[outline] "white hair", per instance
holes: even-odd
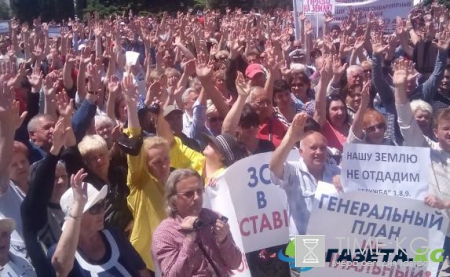
[[[107,123],[113,127],[115,126],[115,124],[113,120],[108,116],[103,114],[99,115],[96,115],[94,118],[94,122],[95,126],[105,124],[103,123]]]
[[[358,71],[362,72],[363,70],[361,66],[357,65],[353,65],[349,66],[346,70],[346,74],[347,78],[351,76],[351,73]]]
[[[433,114],[433,109],[431,105],[423,100],[418,99],[416,100],[412,100],[410,104],[413,115],[416,111],[420,110],[425,111],[431,114]]]

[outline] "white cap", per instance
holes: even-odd
[[[97,203],[106,197],[108,190],[107,185],[104,185],[100,191],[95,188],[92,184],[88,183],[86,183],[87,187],[87,193],[88,199],[86,205],[84,206],[83,213],[84,213]],[[62,210],[67,218],[74,203],[74,198],[73,191],[70,187],[63,195],[60,200],[60,205]]]

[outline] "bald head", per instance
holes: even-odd
[[[306,133],[300,142],[300,154],[303,160],[309,171],[317,172],[322,170],[325,164],[327,156],[327,141],[325,137],[321,133],[312,131]]]
[[[319,141],[327,145],[327,141],[325,137],[320,132],[314,131],[309,131],[305,133],[303,137],[300,141],[300,150],[304,149],[306,147],[312,143],[316,141]]]

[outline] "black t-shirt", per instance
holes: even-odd
[[[139,271],[146,269],[146,265],[142,259],[125,236],[123,232],[117,231],[113,229],[105,229],[101,231],[101,236],[105,244],[106,249],[106,253],[102,260],[97,262],[90,261],[81,251],[76,251],[74,266],[68,276],[71,277],[92,277],[91,273],[95,273],[100,277],[139,277],[140,275]],[[47,258],[50,262],[56,249],[56,245],[49,250]]]
[[[275,148],[274,144],[270,141],[262,139],[259,139],[258,145],[257,149],[251,154],[257,154],[261,153],[270,152],[275,150]]]

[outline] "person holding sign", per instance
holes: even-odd
[[[425,198],[425,204],[434,208],[443,209],[446,216],[450,218],[450,179],[449,175],[450,167],[448,162],[450,155],[450,109],[449,107],[438,110],[435,116],[434,125],[434,133],[438,142],[435,142],[423,135],[422,131],[414,117],[407,95],[407,85],[410,78],[416,74],[412,62],[403,59],[395,63],[393,81],[395,89],[395,103],[398,115],[398,121],[401,132],[404,138],[404,146],[429,147],[431,152],[431,165],[428,183],[430,195]],[[450,256],[450,227],[447,232],[444,244],[444,259]]]
[[[310,214],[318,181],[322,181],[332,183],[334,177],[340,175],[340,168],[326,163],[327,153],[327,141],[321,133],[313,131],[309,131],[305,132],[305,124],[308,118],[307,113],[300,113],[295,116],[293,122],[278,148],[274,152],[269,164],[269,168],[271,172],[271,181],[285,190],[287,195],[289,215],[291,219],[290,222],[294,222],[295,226],[290,226],[290,237],[293,238],[297,235],[305,235],[307,228]],[[298,141],[300,141],[300,148],[299,150],[302,160],[295,162],[285,162],[291,150]]]
[[[242,253],[234,242],[226,218],[208,209],[202,208],[203,200],[204,184],[201,177],[196,171],[188,169],[181,169],[173,172],[167,181],[165,187],[165,196],[166,210],[168,217],[157,228],[154,233],[153,239],[152,252],[160,267],[163,276],[172,277],[199,276],[205,277],[222,276],[230,276],[229,270],[237,269],[241,263]]]

